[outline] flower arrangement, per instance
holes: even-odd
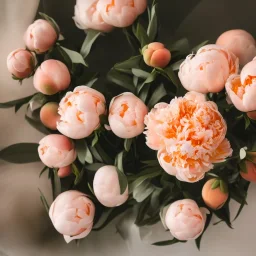
[[[236,217],[237,218],[246,204],[247,193],[250,183],[256,181],[255,136],[256,105],[254,100],[256,79],[256,44],[254,39],[247,31],[231,30],[221,35],[215,44],[203,43],[191,49],[186,38],[173,42],[158,42],[157,1],[149,5],[146,0],[77,0],[74,19],[78,28],[85,30],[86,38],[79,52],[66,48],[59,27],[51,17],[41,13],[42,18],[30,25],[24,35],[26,48],[13,51],[7,58],[7,66],[13,78],[21,83],[23,79],[33,77],[33,83],[37,93],[22,99],[0,104],[1,108],[15,107],[16,113],[23,105],[27,105],[26,119],[30,125],[46,135],[39,143],[21,143],[10,146],[0,151],[0,159],[14,163],[27,163],[41,160],[45,166],[39,176],[47,172],[53,188],[53,204],[49,204],[40,190],[40,196],[54,226],[67,242],[84,238],[92,231],[98,231],[130,207],[137,213],[135,222],[137,226],[153,225],[161,220],[165,229],[171,232],[170,240],[154,243],[159,246],[168,245],[193,239],[199,249],[201,239],[214,214],[232,228],[229,209],[230,200],[235,200],[241,205]],[[131,58],[118,63],[109,71],[105,80],[91,69],[87,58],[98,37],[115,29],[122,28],[134,54]]]

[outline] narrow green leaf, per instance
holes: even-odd
[[[126,191],[128,184],[127,178],[125,174],[121,171],[117,169],[118,176],[120,188],[120,193],[121,195]]]
[[[94,137],[92,143],[92,147],[93,147],[98,143],[99,139],[98,133],[96,132],[94,132]]]
[[[211,188],[213,190],[219,187],[220,185],[220,181],[221,180],[217,179],[212,183]]]
[[[227,194],[228,192],[228,185],[222,180],[220,180],[220,189],[222,192],[223,193]]]
[[[88,185],[88,187],[91,193],[95,196],[94,190],[93,189],[89,182],[87,183]]]
[[[245,129],[246,129],[250,126],[251,122],[251,121],[247,115],[245,113],[244,117],[245,121]]]
[[[75,187],[78,183],[80,179],[80,172],[77,167],[73,162],[72,165],[72,172],[75,176],[74,186],[75,184]]]
[[[14,144],[5,148],[0,151],[0,159],[12,163],[22,164],[27,163],[36,162],[40,161],[40,159],[38,153],[38,146],[40,146],[36,143],[17,143],[19,144]]]
[[[60,179],[58,175],[58,169],[54,169],[53,171],[54,173],[54,177],[52,186],[53,190],[53,197],[55,200],[57,196],[61,194],[61,184]]]
[[[137,38],[141,45],[141,49],[142,48],[146,45],[150,43],[150,40],[144,27],[138,22],[136,27],[136,24],[133,25],[133,32],[134,34]]]
[[[141,202],[145,200],[149,195],[151,195],[154,190],[154,185],[149,182],[151,181],[147,180],[144,180],[140,185],[134,188],[133,193],[133,197],[137,202]]]
[[[202,47],[207,44],[208,44],[209,40],[205,40],[207,41],[204,41],[198,45],[193,48],[192,48],[191,52],[194,53],[195,53]]]
[[[93,157],[89,147],[88,146],[86,142],[85,143],[86,147],[85,154],[85,162],[89,163],[90,164],[94,163],[93,162]]]
[[[73,63],[81,64],[87,67],[89,66],[86,64],[82,55],[75,51],[73,51],[71,50],[61,46],[61,49],[64,50],[69,57]]]
[[[129,152],[132,144],[133,142],[133,138],[129,139],[125,139],[124,143],[124,147],[127,152]]]
[[[171,52],[175,52],[176,51],[183,55],[184,54],[188,54],[190,49],[189,42],[187,38],[182,38],[172,44],[170,47],[168,47]]]
[[[132,71],[133,75],[137,76],[138,78],[147,79],[150,75],[151,74],[145,71],[140,69],[132,68]]]
[[[172,70],[175,71],[179,70],[181,64],[183,63],[184,59],[182,59],[178,61],[171,65]]]
[[[174,72],[171,66],[169,67],[168,67],[163,70],[164,69],[157,68],[157,72],[158,71],[168,79],[178,88],[180,86],[180,82],[177,76]]]
[[[31,99],[29,102],[29,106],[31,111],[32,111],[36,110],[40,108],[47,102],[47,98],[44,94],[40,93],[36,93]]]
[[[91,88],[98,79],[99,78],[95,78],[93,79],[86,84],[86,86]]]
[[[104,166],[106,165],[102,163],[92,163],[94,164],[87,165],[86,164],[84,168],[87,170],[92,171],[99,171],[97,170]]]
[[[57,54],[57,59],[61,60],[67,66],[69,70],[72,70],[73,66],[73,63],[71,59],[65,50],[63,50],[61,46],[57,45],[54,49],[54,52],[50,54],[49,58],[50,57],[51,59],[51,54]]]
[[[153,82],[156,78],[157,77],[157,73],[155,69],[151,72],[150,76],[144,81],[144,83],[140,86],[138,86],[138,93],[140,93],[144,86],[148,84]]]
[[[42,170],[39,175],[39,179],[42,175],[48,168],[46,165]]]
[[[127,60],[120,63],[117,63],[114,67],[114,69],[119,70],[131,70],[133,68],[139,68],[140,65],[139,65],[142,59],[142,55],[136,55],[138,56],[134,56]]]
[[[154,243],[151,245],[160,246],[166,246],[175,244],[180,242],[183,243],[188,242],[186,241],[181,241],[175,238],[174,238],[171,240],[163,241]]]
[[[97,143],[94,148],[95,148],[101,159],[102,159],[104,163],[109,164],[111,164],[109,165],[113,164],[113,161],[101,146],[100,143]]]
[[[49,205],[42,191],[38,188],[40,194],[40,198],[43,205],[48,215],[49,212],[49,208],[50,209]]]
[[[11,108],[16,106],[17,105],[21,106],[27,103],[32,99],[35,94],[28,96],[27,97],[15,100],[3,103],[0,103],[0,108]]]
[[[167,90],[166,92],[165,88],[163,84],[160,84],[152,94],[152,95],[148,103],[148,106],[150,109],[156,105],[154,104],[157,104],[161,99],[167,95]]]
[[[79,140],[75,140],[75,145],[78,158],[78,160],[79,160],[81,164],[85,164],[86,153],[87,145],[85,140],[83,139]]]
[[[81,48],[80,52],[83,58],[85,59],[89,54],[91,50],[93,44],[96,40],[101,34],[101,32],[95,30],[89,29],[87,30],[87,34],[84,42]]]
[[[157,35],[158,27],[156,11],[156,6],[158,5],[153,5],[151,11],[150,15],[149,16],[149,23],[148,27],[147,32],[150,42],[154,42],[155,39]]]
[[[116,165],[119,171],[120,170],[122,172],[124,172],[123,165],[123,163],[124,151],[123,151],[119,153],[116,158]]]
[[[25,120],[34,128],[38,131],[42,133],[47,135],[50,134],[50,133],[42,123],[40,120],[36,120],[26,115],[25,116]]]

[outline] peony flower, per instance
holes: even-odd
[[[130,93],[123,93],[118,96],[113,98],[110,104],[109,111],[109,122],[111,129],[115,135],[121,138],[131,138],[135,137],[139,135],[143,132],[144,128],[144,118],[148,111],[146,105],[138,98],[134,94]]]
[[[256,55],[256,44],[255,40],[251,34],[244,30],[236,29],[235,30],[231,30],[227,31],[220,35],[220,36],[217,40],[216,44],[227,49],[231,52],[235,54],[239,59],[240,64],[244,66],[246,64],[253,59]]]
[[[116,27],[127,27],[131,25],[136,19],[136,18],[146,10],[147,6],[147,0],[99,0],[97,6],[98,9],[102,17],[102,18],[106,23]]]
[[[58,176],[61,178],[64,178],[69,176],[72,172],[72,170],[71,165],[65,167],[59,168],[58,172]]]
[[[81,139],[87,137],[95,130],[100,126],[100,120],[99,116],[105,113],[105,99],[103,95],[99,92],[93,89],[86,86],[79,86],[75,88],[74,92],[69,92],[62,99],[59,106],[60,122],[57,123],[57,128],[60,132],[68,137],[75,139]]]
[[[180,200],[175,202],[171,204],[166,213],[165,219],[166,225],[169,229],[172,235],[176,238],[182,241],[188,240],[192,240],[198,238],[202,233],[204,229],[206,220],[206,215],[210,212],[205,208],[199,208],[195,201],[189,199]]]
[[[197,102],[199,103],[200,102],[205,102],[206,100],[206,95],[204,94],[192,91],[189,92],[188,91],[184,97],[185,99]]]
[[[226,83],[226,90],[228,95],[230,99],[237,109],[243,112],[248,112],[256,110],[256,103],[255,99],[256,95],[256,58],[254,58],[254,60],[250,62],[246,65],[244,67],[242,70],[240,75],[234,75],[230,76]]]
[[[35,62],[36,62],[35,58],[32,53],[24,49],[16,49],[16,50],[10,53],[7,58],[7,67],[9,72],[16,77],[20,79],[26,78],[29,77],[34,70],[35,66]]]
[[[244,179],[251,182],[256,182],[256,164],[252,163],[254,162],[249,161],[245,161],[246,171],[248,172],[245,172],[245,170],[241,170],[240,173],[240,174],[242,177]]]
[[[86,29],[91,29],[98,30],[104,32],[108,32],[112,30],[113,26],[106,23],[102,18],[102,16],[99,11],[97,6],[99,2],[99,0],[77,0],[76,2],[75,11],[75,15],[73,18],[78,28],[85,30]]]
[[[191,55],[187,56],[186,60],[180,65],[180,69],[178,74],[182,84],[187,91],[194,91],[202,93],[206,93],[213,92],[211,93],[219,92],[223,89],[228,78],[231,74],[235,74],[238,72],[239,64],[238,58],[232,53],[227,50],[226,49],[216,45],[206,45],[198,50],[197,55]]]
[[[128,197],[128,186],[123,194],[120,193],[120,186],[117,171],[115,166],[106,166],[102,167],[96,172],[93,183],[93,187],[95,195],[100,203],[105,206],[108,207],[115,207],[119,206],[123,204],[127,201]]]
[[[171,54],[169,50],[165,48],[163,44],[161,43],[156,42],[152,43],[149,43],[151,44],[145,46],[142,51],[145,63],[149,66],[153,67],[164,68],[168,65],[171,59]]]
[[[58,114],[58,110],[59,104],[55,102],[48,102],[41,108],[40,113],[40,119],[43,124],[48,128],[52,130],[57,130],[57,123],[60,119],[60,115]]]
[[[39,143],[38,151],[41,161],[47,166],[51,168],[60,168],[65,167],[71,164],[76,158],[76,153],[73,142],[65,136],[56,134],[50,134],[52,135],[48,135],[42,139]]]
[[[227,127],[225,122],[218,110],[217,106],[214,102],[206,101],[198,101],[189,100],[185,98],[175,98],[169,104],[165,103],[158,103],[145,118],[147,142],[147,145],[154,150],[158,150],[158,159],[160,164],[165,171],[171,175],[182,181],[189,182],[195,182],[203,178],[206,172],[213,168],[213,163],[223,162],[226,158],[232,154],[232,150],[228,141],[225,137],[227,131]]]
[[[42,19],[37,19],[34,23],[30,25],[25,33],[24,38],[25,43],[28,49],[32,51],[34,51],[38,54],[44,53],[45,52],[49,50],[55,43],[57,39],[57,34],[55,30],[51,24],[47,21]]]
[[[55,228],[59,233],[63,234],[65,241],[68,243],[73,240],[77,239],[81,239],[87,236],[90,232],[92,228],[95,212],[95,207],[92,201],[84,194],[78,191],[74,191],[70,190],[60,194],[55,200],[52,204],[49,211],[49,215],[52,222]]]
[[[209,179],[204,185],[202,191],[202,197],[206,205],[211,208],[215,210],[222,208],[222,207],[225,203],[227,200],[229,195],[228,193],[224,193],[218,185],[218,187],[213,189],[212,187],[213,183],[217,181],[216,179]]]
[[[68,69],[65,64],[57,60],[50,59],[43,62],[40,67],[36,70],[36,72],[34,76],[34,81],[33,81],[35,89],[44,94],[48,95],[52,95],[64,90],[68,88],[71,81],[71,77]]]

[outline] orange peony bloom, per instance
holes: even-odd
[[[227,129],[225,121],[219,112],[216,104],[209,101],[193,101],[185,98],[175,98],[169,104],[165,103],[158,103],[145,118],[145,122],[147,130],[145,133],[147,137],[147,145],[151,148],[158,151],[158,159],[163,169],[168,173],[177,177],[180,181],[195,182],[203,178],[206,172],[213,168],[213,163],[223,162],[226,158],[232,154],[232,150],[229,142],[225,137]]]

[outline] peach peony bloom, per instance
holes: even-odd
[[[115,166],[106,166],[102,167],[96,172],[93,183],[93,187],[95,195],[100,203],[105,206],[108,207],[115,207],[119,206],[123,204],[127,201],[128,197],[128,187],[127,185],[126,191],[122,194],[120,194],[120,186],[117,171]]]
[[[217,180],[215,179],[209,179],[204,185],[202,191],[202,197],[206,205],[211,208],[215,210],[222,208],[226,201],[227,201],[229,194],[227,193],[223,193],[220,188],[220,186],[214,189],[212,189],[212,184]]]
[[[147,7],[147,0],[99,0],[97,6],[98,9],[102,17],[102,18],[106,23],[116,27],[127,27],[131,25],[135,21],[137,17],[145,11]]]
[[[239,63],[238,59],[235,55],[224,48],[216,45],[206,45],[198,50],[197,55],[189,55],[186,59],[180,66],[179,74],[178,74],[182,84],[187,91],[194,91],[202,93],[206,93],[213,92],[211,93],[219,92],[223,89],[228,78],[232,74],[237,74],[239,67]]]
[[[189,100],[185,98],[175,98],[169,104],[165,103],[158,103],[145,118],[147,142],[147,144],[151,149],[158,150],[158,159],[160,164],[165,171],[171,175],[176,176],[179,180],[187,182],[195,182],[203,178],[206,172],[213,168],[213,163],[223,162],[226,158],[232,154],[232,150],[228,141],[225,137],[227,129],[226,123],[221,115],[218,111],[217,105],[213,102],[208,101],[200,102]]]
[[[78,191],[74,191],[70,190],[60,194],[51,205],[49,213],[50,218],[55,228],[59,233],[63,234],[65,241],[68,243],[76,239],[81,239],[87,236],[91,231],[93,224],[94,217],[95,213],[95,207],[92,201],[84,194]]]
[[[113,98],[110,104],[109,111],[109,122],[111,129],[115,135],[121,138],[131,138],[135,137],[139,135],[143,132],[145,126],[144,123],[144,118],[148,111],[146,105],[137,97],[131,93],[123,93],[118,96]]]
[[[44,53],[45,52],[49,50],[55,43],[57,39],[57,34],[55,30],[51,24],[47,21],[42,19],[37,19],[34,23],[30,25],[25,33],[24,38],[25,43],[28,49],[32,51],[34,51],[38,54]]]
[[[50,134],[52,135],[48,135],[42,139],[39,143],[38,151],[41,161],[47,166],[51,168],[60,168],[65,167],[71,164],[76,158],[76,153],[73,142],[65,136],[56,134]]]
[[[185,99],[197,102],[199,103],[200,102],[205,102],[206,100],[206,95],[204,94],[192,91],[189,92],[188,91],[184,97]]]
[[[255,163],[249,161],[245,161],[245,162],[247,173],[246,173],[242,171],[241,170],[240,174],[242,177],[244,179],[251,182],[256,182],[256,164],[253,164]]]
[[[70,174],[71,176],[72,170],[71,165],[65,167],[59,168],[58,172],[58,176],[61,178],[64,178],[69,176]]]
[[[85,30],[87,29],[91,29],[98,30],[104,32],[108,32],[112,30],[113,26],[108,24],[102,19],[102,15],[100,13],[98,9],[98,3],[101,1],[97,0],[77,0],[76,2],[75,11],[75,15],[73,18],[78,28]]]
[[[33,81],[35,89],[44,94],[48,95],[52,95],[64,90],[68,88],[71,81],[71,77],[68,69],[65,64],[57,60],[50,59],[43,62],[40,67],[36,70],[36,72],[34,76],[34,81]]]
[[[169,50],[165,48],[163,44],[161,43],[155,42],[154,43],[150,43],[150,44],[145,46],[142,51],[145,63],[149,66],[154,67],[162,68],[166,67],[169,63],[171,59],[171,54]]]
[[[21,79],[29,77],[34,70],[36,61],[34,55],[30,52],[24,49],[16,49],[16,50],[10,53],[7,58],[7,67],[9,72],[16,77]]]
[[[180,200],[175,202],[171,204],[166,213],[165,219],[166,225],[169,229],[172,235],[176,238],[182,241],[189,240],[193,240],[199,237],[203,232],[206,220],[206,215],[210,212],[205,208],[199,208],[195,201],[189,199]]]
[[[87,137],[95,130],[100,126],[100,120],[99,116],[105,113],[105,97],[99,92],[93,89],[86,86],[79,86],[75,88],[74,92],[69,92],[62,99],[59,106],[60,122],[57,123],[57,128],[60,132],[68,137],[75,139],[81,139]]]
[[[233,29],[235,30],[231,30],[227,31],[220,35],[220,36],[217,40],[216,44],[227,49],[231,52],[235,54],[239,59],[240,64],[244,66],[246,64],[253,59],[256,55],[256,44],[255,40],[251,34],[244,30],[238,29]]]
[[[244,67],[242,70],[240,75],[234,75],[230,76],[226,83],[226,90],[230,99],[237,109],[243,112],[248,112],[256,110],[256,103],[255,99],[256,95],[256,57],[254,60],[250,62],[246,65]]]
[[[48,102],[41,108],[40,113],[40,119],[43,124],[48,128],[52,130],[57,130],[57,123],[60,119],[60,115],[58,114],[58,110],[59,104],[55,102]]]

